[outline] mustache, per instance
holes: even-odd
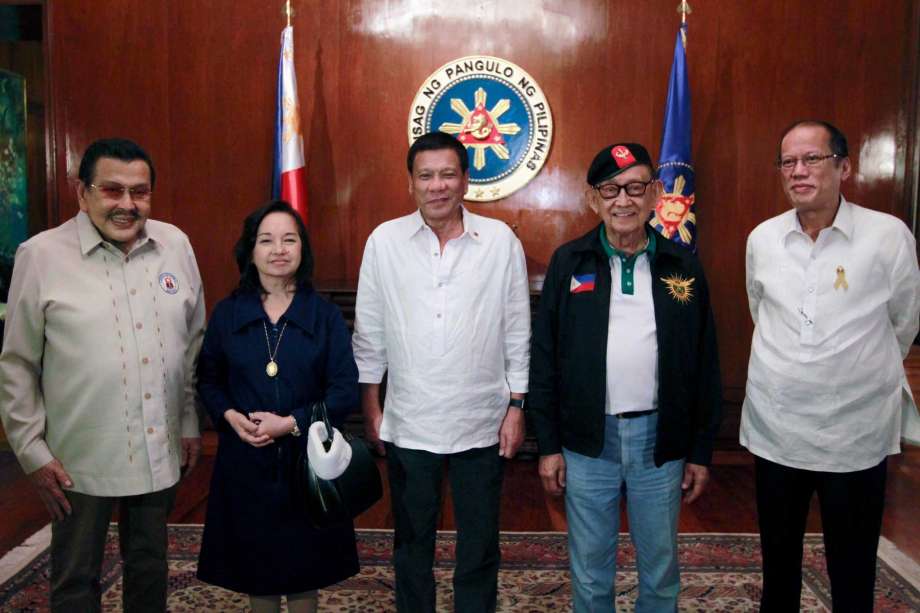
[[[137,220],[141,218],[140,212],[136,209],[132,209],[130,210],[121,210],[110,212],[107,216],[108,219],[129,217],[133,220]]]

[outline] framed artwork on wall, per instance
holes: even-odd
[[[14,254],[19,244],[26,239],[28,234],[27,196],[26,131],[26,83],[24,77],[10,71],[0,70],[0,304],[5,302]]]

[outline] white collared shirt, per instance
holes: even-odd
[[[653,410],[657,409],[658,389],[658,355],[657,332],[652,291],[651,263],[647,250],[636,257],[631,280],[622,280],[624,261],[617,253],[609,258],[611,270],[611,288],[606,359],[607,369],[607,388],[605,412],[610,415],[628,412]],[[632,284],[633,294],[623,293],[623,282]]]
[[[0,355],[0,413],[10,444],[26,472],[32,472],[57,457],[73,480],[73,491],[96,496],[126,496],[159,491],[176,483],[180,477],[181,437],[199,437],[195,400],[195,363],[202,338],[205,313],[202,286],[195,258],[186,235],[172,225],[148,219],[143,234],[127,255],[103,239],[82,211],[76,217],[23,243],[17,252],[9,297],[3,351]]]
[[[372,232],[366,244],[359,276],[353,345],[361,383],[380,383],[386,372],[388,377],[380,437],[399,446],[439,453],[452,453],[496,444],[511,392],[526,393],[528,380],[530,324],[529,292],[524,252],[519,240],[505,223],[463,210],[463,235],[447,242],[442,254],[438,239],[418,212],[383,223]]]
[[[740,434],[741,444],[760,457],[794,468],[831,472],[859,471],[876,465],[886,456],[900,451],[901,411],[916,411],[902,364],[918,331],[920,308],[920,280],[914,239],[907,227],[893,216],[854,205],[842,198],[833,225],[822,230],[814,242],[803,232],[794,209],[760,224],[749,236],[747,246],[747,291],[752,317],[755,324]]]

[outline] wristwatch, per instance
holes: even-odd
[[[296,419],[292,415],[293,425],[292,429],[290,433],[292,436],[297,437],[301,436],[301,431],[298,426]]]
[[[509,401],[509,406],[518,408],[523,411],[525,410],[525,400],[522,398],[511,398]]]

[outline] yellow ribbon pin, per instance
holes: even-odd
[[[844,290],[848,290],[848,283],[845,276],[845,270],[843,266],[838,266],[836,269],[836,279],[833,286],[835,290],[836,290],[842,287]]]

